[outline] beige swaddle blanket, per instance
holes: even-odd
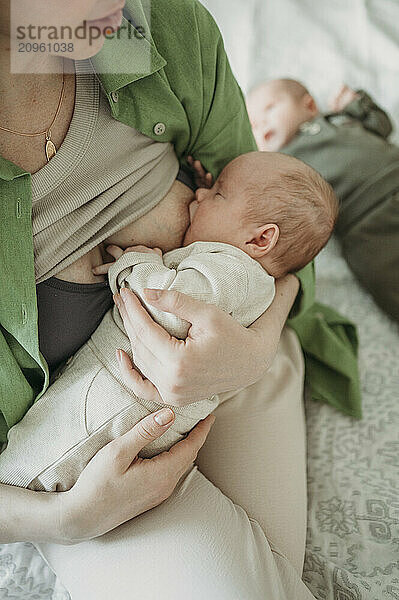
[[[7,448],[0,456],[0,482],[41,491],[61,491],[71,488],[86,465],[101,447],[128,430],[143,417],[166,405],[140,399],[127,388],[121,377],[115,353],[116,348],[122,348],[131,356],[130,344],[118,311],[115,306],[106,315],[87,343],[73,356],[55,381],[31,408],[22,420],[9,431]],[[147,287],[176,290],[206,302],[216,304],[246,326],[252,323],[268,308],[274,297],[274,279],[254,260],[241,250],[228,244],[208,242],[196,242],[188,246],[170,251],[161,257],[155,254],[129,252],[121,256],[109,270],[110,286],[115,293],[122,286],[130,287],[141,299],[154,318],[173,336],[185,338],[190,324],[171,314],[157,310],[145,303],[143,289]],[[151,457],[169,448],[184,437],[198,421],[212,412],[220,402],[217,395],[182,407],[172,407],[176,415],[173,425],[159,438],[147,445],[139,454],[143,457]]]

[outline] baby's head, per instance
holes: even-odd
[[[266,151],[278,151],[293,138],[301,124],[312,119],[319,114],[318,108],[314,99],[307,90],[300,82],[290,79],[276,79],[258,85],[249,92],[247,99],[247,109],[253,131],[259,150]]]
[[[277,278],[300,269],[313,259],[327,242],[332,232],[338,212],[338,202],[330,185],[313,169],[298,159],[283,154],[267,152],[251,152],[237,157],[224,168],[211,188],[197,188],[196,199],[189,206],[191,223],[185,234],[184,247],[195,241],[212,241],[230,244],[241,249],[258,262],[273,276]]]

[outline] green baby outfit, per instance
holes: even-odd
[[[311,121],[303,124],[294,139],[280,151],[297,157],[316,169],[333,187],[340,202],[340,213],[335,232],[341,241],[343,253],[349,265],[359,280],[374,297],[376,302],[391,316],[399,322],[399,148],[385,140],[392,130],[391,122],[385,112],[374,103],[370,96],[363,91],[359,91],[359,96],[341,112],[317,117]]]

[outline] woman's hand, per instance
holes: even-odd
[[[299,281],[293,274],[276,281],[276,294],[273,303],[263,315],[248,328],[242,326],[228,314],[215,306],[198,301],[182,293],[164,290],[145,290],[146,300],[158,309],[170,312],[191,323],[187,338],[179,341],[171,336],[154,321],[131,290],[124,288],[114,296],[131,343],[135,368],[126,354],[120,350],[120,369],[126,385],[132,389],[137,396],[174,406],[182,406],[211,396],[218,393],[242,388],[258,380],[272,363],[283,327],[299,288]]]
[[[184,440],[177,443],[168,451],[149,459],[138,458],[137,454],[146,445],[163,434],[174,421],[175,415],[171,409],[164,408],[145,417],[126,433],[112,441],[99,451],[88,464],[71,490],[53,495],[57,498],[59,521],[59,538],[63,544],[71,544],[96,537],[113,529],[128,520],[158,505],[171,495],[180,478],[193,463],[199,450],[204,443],[215,418],[212,414],[196,425]]]

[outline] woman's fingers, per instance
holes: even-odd
[[[134,367],[129,356],[121,349],[117,349],[117,356],[122,377],[126,385],[140,398],[150,401],[162,403],[162,399],[156,387],[149,380],[142,377],[142,376]]]
[[[197,300],[183,293],[172,290],[156,290],[145,287],[144,292],[147,301],[151,304],[162,310],[176,315],[190,323],[199,326],[203,323],[204,325],[208,323],[209,315],[213,308],[213,306]]]
[[[105,452],[109,450],[112,454],[113,459],[115,463],[115,467],[121,472],[127,471],[139,452],[148,444],[161,436],[171,425],[175,418],[175,414],[172,409],[166,407],[148,415],[142,419],[127,432],[114,440],[104,447]]]
[[[117,294],[113,296],[116,302],[131,342],[137,339],[148,348],[152,348],[156,347],[160,352],[164,350],[170,352],[172,347],[171,342],[173,338],[157,323],[152,318],[146,310],[141,304],[139,299],[132,291],[127,288],[121,288],[119,297],[123,300],[120,302]]]

